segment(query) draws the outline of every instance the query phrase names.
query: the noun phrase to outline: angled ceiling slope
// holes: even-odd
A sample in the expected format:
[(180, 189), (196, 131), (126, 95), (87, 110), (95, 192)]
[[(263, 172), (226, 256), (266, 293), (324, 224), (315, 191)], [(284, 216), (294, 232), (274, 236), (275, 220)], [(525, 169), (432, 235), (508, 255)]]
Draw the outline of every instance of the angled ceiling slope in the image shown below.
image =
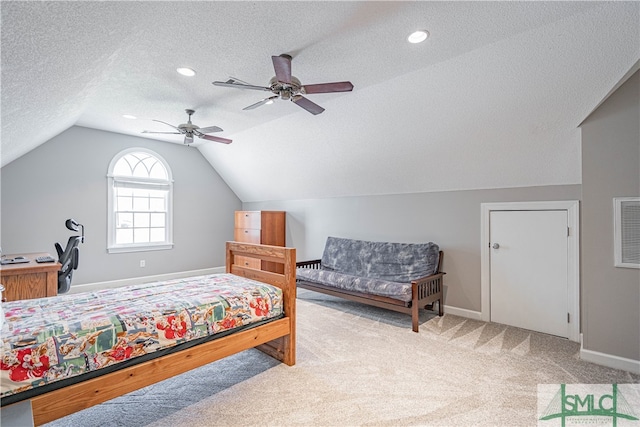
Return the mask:
[[(275, 2), (1, 2), (2, 21), (2, 120), (1, 165), (7, 164), (73, 125), (145, 137), (141, 130), (154, 130), (151, 118), (168, 123), (181, 123), (186, 108), (197, 110), (198, 123), (215, 123), (225, 130), (215, 135), (234, 140), (233, 144), (198, 143), (198, 148), (243, 201), (580, 183), (579, 136), (576, 127), (638, 59), (640, 32), (640, 2), (297, 2), (295, 7), (277, 7)], [(355, 87), (352, 93), (315, 94), (313, 100), (327, 110), (314, 117), (291, 103), (278, 102), (245, 112), (241, 109), (257, 101), (256, 93), (212, 86), (211, 82), (231, 77), (266, 86), (275, 72), (268, 58), (284, 53), (293, 56), (293, 73), (308, 82), (351, 81)], [(406, 43), (406, 35), (418, 28), (429, 30), (430, 38), (419, 46)], [(198, 74), (190, 79), (176, 73), (176, 67), (192, 67)], [(182, 144), (182, 137), (168, 135), (161, 140)], [(122, 114), (133, 114), (138, 120), (123, 119)]]

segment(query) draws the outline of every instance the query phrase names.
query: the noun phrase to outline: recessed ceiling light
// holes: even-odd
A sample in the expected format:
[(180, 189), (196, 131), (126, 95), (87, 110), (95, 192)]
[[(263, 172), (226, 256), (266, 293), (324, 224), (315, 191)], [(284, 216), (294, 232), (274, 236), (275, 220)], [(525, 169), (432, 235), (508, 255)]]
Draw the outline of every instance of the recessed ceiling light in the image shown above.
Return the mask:
[(195, 70), (192, 69), (187, 67), (179, 67), (181, 68), (177, 68), (177, 72), (185, 76), (189, 76), (190, 77), (195, 75), (196, 74)]
[(127, 114), (123, 114), (125, 115), (121, 116), (127, 119), (135, 119), (138, 117), (131, 115)]
[(411, 43), (419, 43), (425, 41), (429, 36), (429, 32), (425, 30), (420, 30), (414, 32), (407, 37), (407, 40)]

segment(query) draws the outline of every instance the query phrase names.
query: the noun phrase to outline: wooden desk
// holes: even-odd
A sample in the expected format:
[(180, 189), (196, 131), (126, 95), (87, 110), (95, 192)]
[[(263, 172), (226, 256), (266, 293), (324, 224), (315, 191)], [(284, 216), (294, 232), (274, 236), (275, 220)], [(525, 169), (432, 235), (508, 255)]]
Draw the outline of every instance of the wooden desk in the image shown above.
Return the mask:
[(59, 262), (43, 263), (38, 263), (35, 261), (36, 257), (50, 255), (47, 253), (26, 253), (20, 254), (7, 255), (3, 258), (13, 258), (20, 256), (30, 259), (30, 263), (12, 264), (0, 265), (0, 282), (5, 288), (3, 295), (3, 301), (13, 301), (17, 300), (38, 298), (57, 295), (58, 283), (58, 272), (62, 266)]

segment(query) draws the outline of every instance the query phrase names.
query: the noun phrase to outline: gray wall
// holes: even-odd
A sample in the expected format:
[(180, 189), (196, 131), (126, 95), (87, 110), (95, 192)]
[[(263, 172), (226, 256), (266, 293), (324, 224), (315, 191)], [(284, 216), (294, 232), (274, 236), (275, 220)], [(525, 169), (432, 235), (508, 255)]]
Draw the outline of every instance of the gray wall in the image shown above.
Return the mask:
[(327, 235), (372, 240), (404, 242), (436, 242), (444, 251), (443, 270), (447, 273), (445, 277), (445, 305), (480, 312), (481, 308), (481, 245), (481, 203), (494, 202), (559, 200), (578, 200), (580, 196), (580, 185), (568, 185), (487, 190), (460, 191), (371, 196), (247, 203), (242, 204), (245, 210), (287, 210), (287, 245), (296, 247), (298, 260), (320, 259)]
[[(36, 149), (1, 168), (1, 225), (0, 243), (4, 254), (47, 251), (55, 255), (54, 241), (64, 245), (72, 233), (63, 225), (66, 219), (72, 217), (86, 226), (86, 242), (80, 246), (80, 265), (74, 276), (73, 284), (82, 284), (223, 266), (225, 262), (225, 241), (233, 239), (234, 211), (241, 208), (241, 202), (196, 148), (79, 127), (72, 127)], [(112, 158), (120, 151), (132, 147), (143, 147), (155, 151), (169, 163), (174, 177), (173, 222), (174, 249), (169, 250), (113, 254), (107, 254), (107, 169)], [(146, 262), (146, 268), (138, 267), (143, 258)]]
[[(196, 149), (173, 144), (77, 127), (72, 128), (1, 169), (1, 214), (0, 243), (4, 252), (54, 251), (53, 242), (65, 242), (71, 233), (64, 228), (64, 219), (73, 217), (87, 225), (87, 242), (81, 246), (81, 262), (74, 283), (88, 283), (222, 266), (224, 262), (224, 241), (233, 239), (233, 212), (238, 209), (259, 210), (287, 210), (287, 245), (297, 247), (299, 260), (320, 258), (326, 237), (330, 235), (365, 239), (413, 242), (434, 241), (445, 251), (445, 304), (463, 309), (480, 311), (480, 204), (486, 202), (559, 200), (581, 200), (581, 310), (585, 349), (640, 361), (640, 270), (613, 267), (613, 196), (640, 196), (640, 84), (637, 72), (582, 124), (582, 185), (572, 185), (280, 201), (242, 204)], [(174, 176), (174, 250), (127, 254), (106, 254), (106, 173), (109, 162), (118, 151), (133, 146), (146, 147), (159, 153), (170, 163)], [(147, 268), (139, 268), (139, 260), (145, 258)]]
[(582, 125), (582, 171), (583, 175), (582, 194), (582, 325), (585, 349), (640, 361), (640, 269), (614, 268), (613, 217), (613, 197), (640, 196), (640, 75), (637, 71), (630, 79), (607, 99)]

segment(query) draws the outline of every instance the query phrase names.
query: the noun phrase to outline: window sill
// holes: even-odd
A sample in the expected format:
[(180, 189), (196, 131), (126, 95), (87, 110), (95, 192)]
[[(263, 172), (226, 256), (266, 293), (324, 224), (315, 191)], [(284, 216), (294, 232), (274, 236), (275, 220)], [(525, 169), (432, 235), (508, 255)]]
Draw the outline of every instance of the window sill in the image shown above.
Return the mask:
[(120, 246), (108, 247), (107, 250), (108, 253), (120, 253), (141, 252), (163, 250), (169, 250), (173, 248), (173, 243), (163, 243), (161, 244), (152, 245), (130, 246)]

